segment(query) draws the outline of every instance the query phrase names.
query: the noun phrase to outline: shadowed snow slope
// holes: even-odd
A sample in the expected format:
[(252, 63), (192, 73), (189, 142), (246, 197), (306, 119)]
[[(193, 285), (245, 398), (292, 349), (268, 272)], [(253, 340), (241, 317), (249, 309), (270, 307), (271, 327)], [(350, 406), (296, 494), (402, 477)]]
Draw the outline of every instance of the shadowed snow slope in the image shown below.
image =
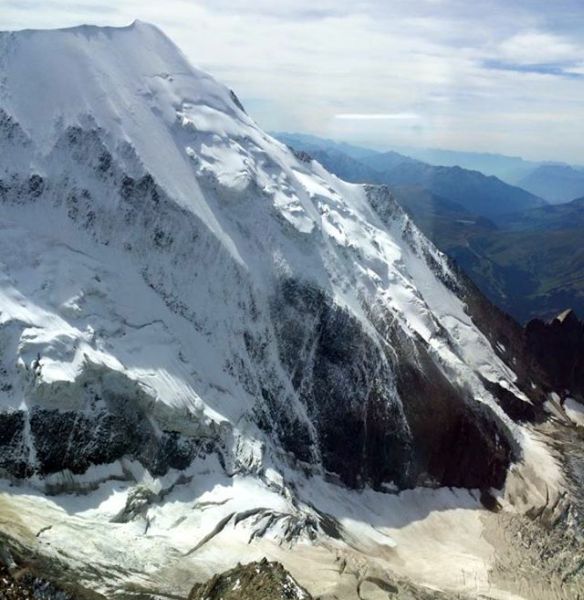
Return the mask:
[[(429, 585), (469, 591), (465, 568), (476, 574), (471, 586), (488, 589), (489, 546), (480, 540), (479, 504), (470, 493), (424, 490), (394, 493), (415, 486), (502, 489), (509, 472), (520, 472), (535, 447), (526, 427), (512, 419), (537, 412), (542, 393), (527, 366), (512, 351), (516, 330), (500, 316), (478, 324), (486, 305), (412, 223), (385, 189), (347, 184), (263, 133), (244, 111), (235, 94), (192, 66), (157, 28), (139, 22), (122, 29), (86, 27), (0, 34), (0, 466), (4, 477), (21, 487), (6, 488), (1, 511), (22, 516), (3, 529), (16, 545), (57, 564), (68, 563), (88, 586), (109, 593), (122, 589), (188, 590), (189, 571), (201, 578), (235, 563), (241, 554), (268, 554), (286, 563), (303, 585), (343, 590), (343, 579), (302, 572), (304, 559), (327, 571), (331, 557), (345, 551), (358, 563), (361, 555)], [(412, 523), (420, 540), (443, 536), (458, 566), (449, 572), (447, 562), (406, 563), (416, 552), (406, 533)], [(554, 472), (531, 476), (530, 491), (555, 480)], [(304, 549), (297, 557), (282, 549), (292, 543)]]

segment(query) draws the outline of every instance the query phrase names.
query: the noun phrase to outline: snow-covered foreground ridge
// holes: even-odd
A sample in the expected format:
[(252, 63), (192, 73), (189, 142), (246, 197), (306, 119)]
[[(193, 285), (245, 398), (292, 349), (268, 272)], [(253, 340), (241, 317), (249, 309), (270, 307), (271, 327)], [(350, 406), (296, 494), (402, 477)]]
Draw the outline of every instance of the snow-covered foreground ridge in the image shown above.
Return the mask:
[[(530, 470), (530, 456), (537, 456), (541, 479), (557, 484), (553, 461), (515, 419), (534, 410), (541, 392), (512, 350), (514, 330), (497, 319), (477, 327), (476, 316), (485, 305), (411, 222), (385, 188), (367, 188), (342, 182), (306, 156), (298, 156), (257, 128), (232, 92), (192, 66), (163, 34), (153, 26), (137, 23), (122, 29), (85, 27), (56, 31), (0, 33), (0, 465), (5, 480), (15, 483), (0, 500), (4, 532), (37, 554), (74, 567), (84, 583), (108, 594), (121, 588), (184, 589), (187, 573), (208, 573), (252, 555), (269, 554), (303, 572), (305, 560), (325, 570), (341, 551), (435, 586), (461, 590), (488, 589), (488, 547), (481, 546), (477, 493), (436, 490), (387, 493), (416, 486), (503, 489), (510, 467), (515, 486), (524, 485), (523, 499), (536, 497), (540, 481)], [(419, 539), (446, 540), (459, 563), (476, 574), (473, 579), (436, 561), (437, 550), (414, 568), (406, 557), (420, 556), (405, 533), (413, 522)], [(286, 553), (288, 544), (297, 544), (304, 552)], [(314, 575), (320, 585), (342, 585)], [(455, 541), (457, 522), (467, 534)]]

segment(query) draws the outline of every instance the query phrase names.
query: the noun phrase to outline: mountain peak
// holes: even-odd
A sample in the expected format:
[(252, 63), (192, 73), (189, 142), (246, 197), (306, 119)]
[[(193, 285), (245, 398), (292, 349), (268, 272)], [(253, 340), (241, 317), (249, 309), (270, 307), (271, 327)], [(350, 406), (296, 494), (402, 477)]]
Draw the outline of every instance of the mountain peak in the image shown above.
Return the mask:
[(101, 35), (111, 36), (132, 33), (155, 33), (162, 37), (166, 38), (162, 30), (152, 23), (136, 19), (127, 25), (98, 25), (87, 23), (81, 23), (76, 25), (58, 28), (27, 28), (18, 30), (0, 31), (0, 37), (5, 36), (12, 38), (24, 38), (36, 36), (46, 36), (53, 39), (65, 35), (72, 35), (83, 36), (90, 38)]
[[(192, 67), (182, 53), (157, 26), (136, 19), (131, 25), (120, 27), (84, 25), (61, 29), (46, 29), (0, 32), (0, 46), (3, 58), (0, 67), (3, 79), (0, 89), (0, 100), (2, 107), (18, 119), (23, 125), (54, 127), (51, 117), (59, 116), (71, 121), (83, 114), (92, 113), (97, 118), (104, 115), (108, 108), (118, 113), (109, 117), (120, 119), (119, 108), (130, 110), (155, 94), (151, 87), (177, 87), (169, 85), (174, 79), (181, 78), (181, 90), (171, 90), (165, 99), (169, 103), (175, 105), (181, 102), (214, 102), (219, 109), (232, 106), (228, 90), (216, 82), (207, 74)], [(43, 94), (31, 92), (42, 88)], [(166, 85), (157, 80), (166, 80)]]
[(552, 320), (552, 322), (557, 322), (561, 324), (569, 323), (578, 321), (577, 317), (575, 313), (572, 308), (567, 308), (555, 316)]
[(70, 127), (107, 132), (105, 143), (112, 154), (127, 154), (130, 147), (138, 170), (149, 173), (181, 204), (189, 204), (197, 194), (198, 185), (193, 174), (192, 159), (176, 136), (184, 124), (207, 134), (225, 138), (227, 133), (245, 135), (242, 129), (252, 123), (229, 90), (204, 72), (192, 66), (178, 48), (156, 26), (135, 20), (131, 25), (119, 28), (84, 25), (70, 29), (26, 31), (0, 34), (0, 109), (16, 122), (29, 138), (33, 139), (39, 154), (47, 154)]

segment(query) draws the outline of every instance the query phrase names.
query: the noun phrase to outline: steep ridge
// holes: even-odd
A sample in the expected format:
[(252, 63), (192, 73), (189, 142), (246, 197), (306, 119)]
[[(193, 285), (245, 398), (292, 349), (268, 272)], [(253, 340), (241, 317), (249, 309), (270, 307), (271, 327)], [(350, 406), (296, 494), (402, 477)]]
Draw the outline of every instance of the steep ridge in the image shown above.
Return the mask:
[[(324, 568), (342, 552), (346, 561), (379, 560), (428, 585), (469, 592), (468, 579), (436, 562), (426, 574), (407, 561), (408, 542), (393, 549), (408, 522), (433, 522), (436, 507), (477, 531), (478, 494), (488, 504), (508, 502), (509, 478), (523, 487), (522, 507), (559, 500), (561, 485), (556, 463), (521, 421), (540, 419), (547, 390), (537, 371), (514, 350), (515, 326), (501, 315), (487, 321), (488, 305), (419, 231), (385, 188), (347, 184), (263, 133), (246, 114), (236, 95), (193, 67), (158, 29), (139, 22), (122, 29), (85, 27), (56, 31), (27, 31), (0, 35), (0, 143), (2, 147), (0, 243), (0, 467), (6, 482), (0, 501), (3, 541), (63, 567), (62, 574), (104, 594), (183, 593), (194, 564), (204, 576), (233, 565), (242, 552), (281, 559), (303, 586), (336, 588), (344, 578), (298, 577), (309, 560)], [(477, 586), (489, 587), (487, 549), (472, 539), (481, 557), (472, 561)], [(439, 486), (470, 488), (478, 492), (448, 492)], [(533, 473), (533, 458), (548, 468)], [(298, 556), (283, 548), (300, 544)]]

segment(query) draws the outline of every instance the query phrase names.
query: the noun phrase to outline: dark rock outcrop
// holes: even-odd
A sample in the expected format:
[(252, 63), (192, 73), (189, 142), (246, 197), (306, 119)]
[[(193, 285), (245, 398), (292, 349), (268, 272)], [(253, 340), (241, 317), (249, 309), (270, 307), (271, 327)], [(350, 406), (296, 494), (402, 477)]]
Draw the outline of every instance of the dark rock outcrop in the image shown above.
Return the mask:
[(29, 569), (15, 567), (10, 569), (0, 562), (0, 600), (76, 600), (76, 596), (64, 591), (54, 584), (42, 578), (35, 576)]
[[(0, 476), (16, 479), (26, 478), (34, 475), (45, 476), (64, 471), (80, 475), (93, 465), (111, 464), (118, 460), (125, 458), (139, 462), (155, 476), (162, 476), (170, 469), (185, 470), (196, 457), (215, 451), (215, 442), (210, 432), (198, 431), (187, 433), (161, 425), (149, 411), (151, 400), (135, 383), (121, 375), (108, 372), (107, 368), (88, 367), (76, 382), (69, 384), (78, 401), (77, 406), (62, 410), (33, 403), (27, 410), (0, 412)], [(48, 386), (45, 391), (49, 402), (52, 395), (61, 393), (58, 386), (54, 391)], [(104, 381), (114, 378), (119, 389), (113, 389)]]
[(584, 322), (580, 321), (574, 312), (569, 308), (547, 322), (537, 319), (530, 321), (525, 328), (525, 334), (527, 347), (540, 367), (547, 375), (551, 388), (556, 391), (584, 398)]
[[(104, 410), (91, 414), (81, 412), (52, 410), (35, 407), (30, 411), (30, 441), (25, 443), (26, 412), (0, 413), (0, 472), (5, 476), (21, 478), (35, 474), (46, 475), (68, 470), (75, 474), (84, 473), (91, 465), (110, 464), (122, 458), (135, 459), (148, 468), (153, 475), (164, 475), (170, 467), (179, 470), (187, 468), (205, 444), (182, 436), (178, 432), (164, 431), (159, 434), (154, 431), (150, 422), (143, 416), (138, 415), (134, 418), (118, 413)], [(36, 458), (35, 462), (30, 462), (31, 450)]]
[[(479, 488), (502, 487), (507, 468), (516, 457), (516, 451), (502, 422), (487, 408), (480, 407), (462, 390), (449, 381), (421, 342), (405, 335), (397, 328), (384, 325), (388, 348), (384, 351), (350, 314), (332, 302), (323, 291), (296, 280), (284, 280), (274, 306), (274, 321), (277, 327), (280, 359), (291, 375), (291, 381), (316, 429), (316, 443), (324, 468), (350, 487), (370, 485), (380, 490), (383, 483), (391, 481), (403, 488), (426, 484)], [(290, 437), (296, 441), (286, 448), (299, 458), (307, 451), (302, 437)]]
[(213, 576), (208, 582), (201, 584), (195, 584), (187, 600), (312, 600), (312, 596), (303, 588), (299, 585), (279, 562), (268, 562), (266, 558), (260, 561), (238, 566), (222, 574)]
[[(503, 424), (487, 408), (475, 405), (465, 397), (464, 392), (452, 384), (432, 361), (422, 347), (418, 345), (415, 356), (418, 362), (403, 360), (397, 367), (397, 384), (401, 397), (406, 398), (404, 409), (411, 435), (411, 454), (409, 458), (409, 485), (439, 484), (443, 486), (487, 489), (491, 487), (500, 488), (504, 485), (508, 465), (517, 457), (517, 450)], [(421, 362), (425, 375), (418, 373)]]

